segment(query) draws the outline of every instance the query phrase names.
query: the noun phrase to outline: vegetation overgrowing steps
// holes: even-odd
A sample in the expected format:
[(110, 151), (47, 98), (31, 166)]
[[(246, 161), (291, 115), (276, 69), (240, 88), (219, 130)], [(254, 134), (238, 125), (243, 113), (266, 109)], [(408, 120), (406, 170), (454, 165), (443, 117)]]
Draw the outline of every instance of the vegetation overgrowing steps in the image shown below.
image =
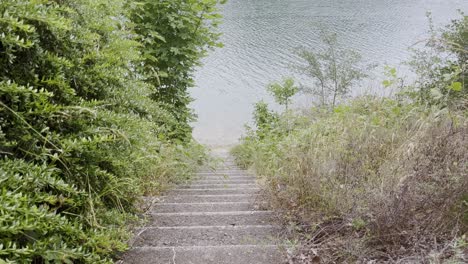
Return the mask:
[(221, 0), (138, 0), (59, 0), (0, 0), (0, 191), (0, 263), (113, 263), (116, 254), (127, 249), (126, 240), (135, 221), (138, 207), (147, 207), (148, 203), (137, 204), (140, 196), (157, 194), (175, 183), (184, 181), (205, 161), (206, 149), (193, 141), (191, 124), (195, 114), (188, 108), (191, 100), (188, 90), (194, 85), (193, 72), (208, 51), (219, 45), (217, 27), (221, 19), (218, 9)]
[(255, 183), (255, 176), (237, 168), (230, 163), (225, 163), (224, 168), (214, 171), (206, 171), (198, 173), (198, 178), (190, 185), (182, 185), (171, 191), (151, 208), (147, 211), (148, 224), (138, 232), (133, 242), (133, 248), (124, 256), (123, 263), (168, 263), (187, 264), (191, 263), (216, 264), (270, 264), (281, 263), (282, 256), (278, 246), (281, 228), (275, 224), (276, 217), (274, 213), (266, 210), (258, 197), (259, 188)]

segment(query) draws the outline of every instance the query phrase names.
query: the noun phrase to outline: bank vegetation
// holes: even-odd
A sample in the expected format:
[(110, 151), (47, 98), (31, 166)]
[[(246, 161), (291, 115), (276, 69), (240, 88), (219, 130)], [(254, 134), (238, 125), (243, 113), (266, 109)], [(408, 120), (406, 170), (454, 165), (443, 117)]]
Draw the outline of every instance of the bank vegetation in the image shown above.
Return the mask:
[(217, 8), (218, 0), (164, 0), (160, 1), (132, 0), (1, 0), (0, 5), (0, 263), (112, 263), (117, 252), (125, 250), (131, 224), (136, 220), (138, 198), (144, 195), (157, 194), (172, 184), (187, 179), (206, 158), (205, 149), (192, 140), (190, 123), (195, 117), (188, 105), (191, 100), (187, 91), (193, 84), (192, 75), (194, 68), (209, 49), (219, 46), (216, 28), (220, 18)]
[[(256, 172), (265, 183), (265, 194), (272, 207), (282, 212), (284, 221), (290, 232), (289, 263), (468, 263), (468, 141), (468, 16), (463, 16), (444, 28), (432, 30), (430, 38), (418, 44), (410, 64), (417, 78), (413, 83), (399, 77), (396, 68), (386, 67), (387, 78), (382, 83), (382, 88), (395, 91), (390, 97), (366, 96), (346, 98), (350, 86), (345, 85), (361, 78), (364, 67), (356, 68), (359, 64), (356, 56), (345, 51), (336, 52), (334, 44), (325, 42), (327, 49), (317, 52), (301, 52), (304, 64), (299, 67), (311, 80), (305, 89), (299, 84), (296, 90), (312, 91), (317, 103), (316, 107), (285, 111), (281, 113), (272, 112), (265, 103), (257, 103), (254, 115), (255, 124), (232, 151), (239, 164)], [(275, 87), (283, 87), (287, 96), (291, 88), (291, 82)]]

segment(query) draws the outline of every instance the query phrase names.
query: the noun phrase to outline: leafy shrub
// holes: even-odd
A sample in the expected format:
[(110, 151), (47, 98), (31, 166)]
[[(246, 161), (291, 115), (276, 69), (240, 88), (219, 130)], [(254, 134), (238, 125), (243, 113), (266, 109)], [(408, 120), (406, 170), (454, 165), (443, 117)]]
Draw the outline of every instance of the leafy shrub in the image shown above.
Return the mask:
[(290, 78), (284, 78), (282, 82), (283, 83), (272, 83), (268, 85), (267, 89), (271, 95), (275, 98), (275, 100), (278, 104), (283, 105), (285, 106), (285, 110), (287, 111), (290, 103), (291, 103), (291, 99), (299, 90), (299, 88), (295, 86), (295, 84), (294, 79)]
[(437, 105), (441, 107), (459, 108), (466, 109), (468, 92), (467, 84), (468, 68), (467, 64), (468, 52), (468, 17), (462, 13), (462, 18), (457, 19), (440, 31), (431, 28), (432, 35), (427, 41), (422, 43), (422, 47), (414, 51), (414, 57), (410, 64), (418, 75), (418, 81), (413, 85), (405, 87), (405, 92), (414, 100), (422, 104)]
[[(93, 201), (87, 192), (81, 191), (60, 179), (60, 171), (49, 167), (45, 165), (39, 166), (19, 160), (10, 160), (6, 159), (1, 161), (0, 171), (3, 189), (0, 196), (1, 214), (0, 220), (1, 224), (0, 254), (2, 259), (25, 263), (38, 262), (69, 262), (73, 260), (82, 260), (86, 262), (100, 261), (99, 254), (107, 254), (111, 251), (125, 249), (125, 244), (120, 241), (125, 238), (125, 233), (115, 232), (120, 228), (108, 226), (107, 230), (101, 227), (96, 227), (92, 229), (84, 228), (85, 222), (82, 220), (91, 220), (88, 215), (79, 215), (86, 211)], [(103, 224), (101, 218), (98, 224)], [(108, 216), (112, 211), (107, 211)]]
[(376, 66), (363, 64), (361, 54), (353, 50), (345, 49), (339, 42), (336, 34), (322, 32), (320, 38), (325, 48), (324, 50), (310, 50), (303, 48), (298, 49), (296, 53), (302, 60), (299, 64), (293, 67), (296, 71), (311, 79), (314, 83), (311, 85), (302, 85), (301, 89), (303, 93), (313, 95), (318, 103), (323, 106), (326, 105), (333, 107), (339, 102), (349, 96), (351, 89), (363, 79), (367, 77), (366, 72)]
[[(110, 263), (116, 251), (124, 250), (128, 232), (127, 224), (134, 220), (135, 204), (141, 194), (156, 194), (176, 182), (186, 179), (206, 159), (204, 149), (193, 141), (187, 128), (189, 119), (178, 118), (169, 109), (187, 112), (186, 106), (153, 96), (163, 88), (156, 84), (144, 68), (149, 49), (155, 52), (151, 58), (171, 61), (184, 59), (162, 53), (171, 47), (190, 50), (190, 65), (175, 72), (170, 72), (167, 77), (185, 81), (193, 67), (204, 53), (197, 50), (205, 49), (215, 37), (214, 26), (202, 26), (205, 38), (185, 43), (168, 43), (161, 39), (149, 43), (145, 42), (145, 34), (139, 35), (135, 27), (151, 23), (158, 24), (156, 29), (169, 28), (165, 23), (184, 24), (184, 15), (150, 9), (136, 2), (121, 0), (48, 1), (10, 0), (0, 2), (0, 126), (0, 261), (24, 263)], [(210, 21), (209, 15), (216, 15), (215, 2), (191, 1), (196, 6), (204, 6), (203, 10), (193, 10), (193, 15), (209, 11), (207, 16), (200, 16), (199, 21), (204, 25)], [(132, 20), (136, 8), (143, 8), (147, 17), (145, 21)], [(188, 97), (185, 89), (178, 87), (173, 96)], [(163, 67), (155, 67), (153, 72), (162, 75)], [(150, 19), (151, 12), (155, 12), (160, 19)]]
[(187, 124), (194, 120), (194, 115), (187, 105), (192, 101), (187, 90), (193, 86), (193, 69), (199, 65), (201, 57), (205, 56), (208, 50), (215, 47), (220, 47), (221, 43), (217, 42), (219, 35), (215, 29), (221, 21), (221, 17), (218, 13), (218, 3), (223, 4), (226, 0), (164, 0), (160, 1), (144, 0), (134, 3), (132, 15), (132, 20), (136, 24), (135, 29), (143, 46), (143, 58), (142, 71), (147, 77), (146, 81), (156, 87), (152, 96), (156, 101), (164, 103), (164, 108), (178, 121), (171, 129), (170, 137), (182, 140), (191, 140), (191, 127)]

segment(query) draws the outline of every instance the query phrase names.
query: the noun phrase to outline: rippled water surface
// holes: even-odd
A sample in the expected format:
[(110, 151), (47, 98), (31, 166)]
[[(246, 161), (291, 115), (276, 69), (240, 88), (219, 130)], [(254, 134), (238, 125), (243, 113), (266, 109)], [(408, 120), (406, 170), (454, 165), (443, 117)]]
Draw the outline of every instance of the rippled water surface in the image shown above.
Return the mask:
[(297, 59), (293, 54), (294, 49), (300, 46), (313, 47), (319, 45), (319, 32), (321, 28), (338, 34), (341, 43), (361, 52), (366, 61), (392, 64), (396, 64), (408, 58), (408, 47), (425, 38), (428, 27), (426, 13), (430, 10), (436, 24), (445, 24), (458, 16), (457, 8), (468, 13), (468, 0), (230, 0), (223, 6), (224, 24), (220, 27), (223, 34), (222, 41), (226, 47), (212, 52), (204, 61), (204, 65), (196, 73), (197, 87), (191, 91), (195, 101), (192, 106), (198, 115), (198, 122), (194, 124), (194, 135), (202, 143), (213, 145), (225, 145), (235, 143), (244, 130), (244, 124), (250, 121), (253, 104), (262, 99), (269, 101), (273, 100), (265, 93), (265, 86), (272, 81), (291, 75), (289, 67)]

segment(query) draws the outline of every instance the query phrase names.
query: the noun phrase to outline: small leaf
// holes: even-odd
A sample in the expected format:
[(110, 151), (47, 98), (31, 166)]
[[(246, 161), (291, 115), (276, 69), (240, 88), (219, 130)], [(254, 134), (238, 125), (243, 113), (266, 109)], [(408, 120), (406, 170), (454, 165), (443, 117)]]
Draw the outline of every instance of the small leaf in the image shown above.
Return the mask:
[(460, 92), (458, 91), (462, 91), (462, 83), (460, 82), (453, 82), (449, 88), (451, 90)]
[(158, 73), (160, 77), (164, 78), (169, 77), (169, 74), (168, 73), (163, 71), (159, 71)]
[(393, 83), (389, 80), (384, 80), (382, 83), (385, 88), (387, 88), (391, 86), (392, 84)]

